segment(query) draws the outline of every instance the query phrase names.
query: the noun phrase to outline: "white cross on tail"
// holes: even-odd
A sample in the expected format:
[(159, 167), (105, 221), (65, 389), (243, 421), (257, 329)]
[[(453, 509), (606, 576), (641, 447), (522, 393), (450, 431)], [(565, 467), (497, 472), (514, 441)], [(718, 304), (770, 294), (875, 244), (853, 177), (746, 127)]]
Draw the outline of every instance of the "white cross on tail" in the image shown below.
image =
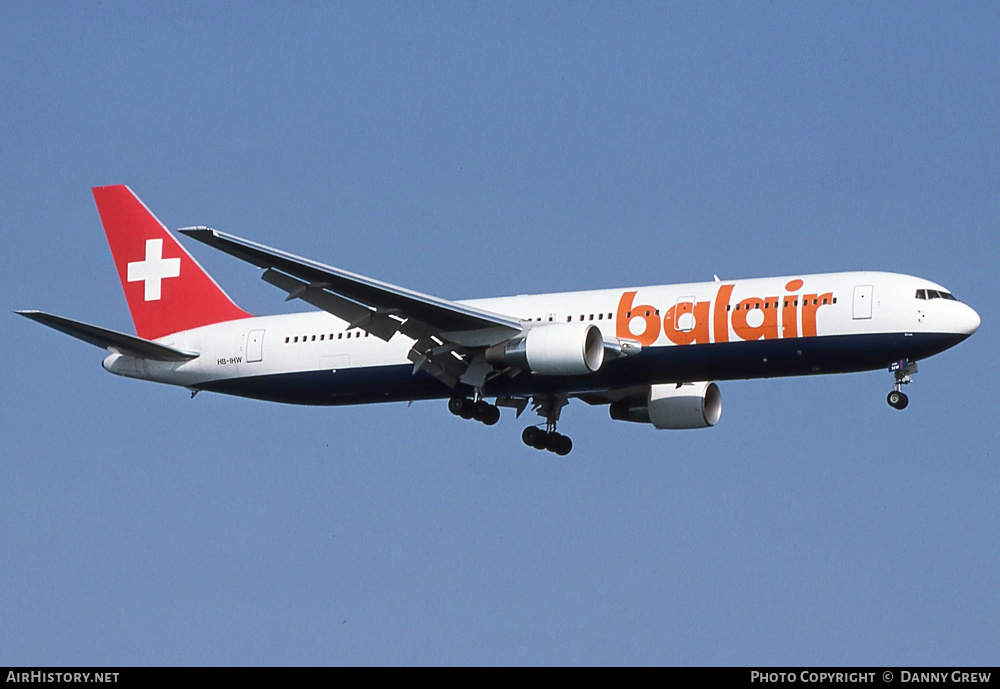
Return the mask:
[(161, 300), (161, 281), (166, 278), (178, 277), (180, 273), (181, 258), (162, 259), (163, 239), (148, 239), (145, 243), (145, 257), (144, 261), (130, 262), (127, 266), (127, 282), (144, 281), (144, 301), (151, 301)]

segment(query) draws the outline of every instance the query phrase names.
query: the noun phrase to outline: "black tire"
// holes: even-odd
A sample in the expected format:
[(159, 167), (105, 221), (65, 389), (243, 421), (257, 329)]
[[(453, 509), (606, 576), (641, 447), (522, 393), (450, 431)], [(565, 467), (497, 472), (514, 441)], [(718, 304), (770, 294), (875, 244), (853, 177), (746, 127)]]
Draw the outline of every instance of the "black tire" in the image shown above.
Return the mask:
[(463, 397), (455, 396), (448, 400), (448, 408), (449, 412), (457, 416), (461, 415), (462, 410), (464, 409), (468, 400)]
[(469, 420), (474, 418), (476, 404), (471, 400), (463, 397), (463, 407), (459, 414), (463, 419)]
[(564, 436), (556, 432), (553, 432), (546, 435), (544, 446), (545, 450), (555, 453), (561, 441)]
[(904, 410), (908, 405), (908, 398), (906, 394), (900, 391), (891, 391), (886, 398), (889, 405), (898, 410)]
[(556, 444), (555, 453), (560, 456), (566, 456), (572, 451), (573, 445), (572, 441), (568, 436), (560, 435), (558, 443)]
[(538, 449), (537, 443), (546, 435), (538, 428), (533, 426), (530, 426), (525, 428), (522, 434), (522, 441), (530, 447)]
[(492, 426), (499, 422), (501, 416), (499, 408), (493, 405), (486, 405), (486, 410), (483, 417), (479, 420), (487, 426)]
[(483, 421), (487, 412), (488, 403), (482, 401), (472, 402), (472, 415), (475, 420), (479, 421)]

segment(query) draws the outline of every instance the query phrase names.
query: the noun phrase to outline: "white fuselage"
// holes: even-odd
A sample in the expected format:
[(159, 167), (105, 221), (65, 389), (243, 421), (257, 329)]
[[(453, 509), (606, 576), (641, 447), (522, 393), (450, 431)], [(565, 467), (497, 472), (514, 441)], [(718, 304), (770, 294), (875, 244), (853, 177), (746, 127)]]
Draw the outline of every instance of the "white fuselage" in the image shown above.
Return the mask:
[[(953, 345), (976, 330), (980, 319), (973, 309), (953, 299), (943, 287), (919, 278), (882, 272), (854, 272), (653, 286), (469, 300), (460, 303), (518, 319), (526, 329), (582, 321), (596, 325), (605, 337), (636, 341), (643, 347), (640, 356), (606, 362), (599, 373), (566, 377), (559, 381), (529, 374), (484, 385), (485, 396), (505, 394), (529, 395), (558, 390), (570, 393), (671, 382), (826, 373), (881, 368), (901, 358), (924, 358)], [(187, 387), (295, 403), (341, 404), (451, 396), (454, 390), (422, 373), (415, 373), (406, 355), (415, 341), (397, 332), (387, 343), (326, 312), (314, 312), (238, 319), (175, 333), (157, 340), (160, 344), (201, 354), (193, 360), (180, 362), (152, 361), (114, 353), (105, 359), (103, 367), (116, 374)]]

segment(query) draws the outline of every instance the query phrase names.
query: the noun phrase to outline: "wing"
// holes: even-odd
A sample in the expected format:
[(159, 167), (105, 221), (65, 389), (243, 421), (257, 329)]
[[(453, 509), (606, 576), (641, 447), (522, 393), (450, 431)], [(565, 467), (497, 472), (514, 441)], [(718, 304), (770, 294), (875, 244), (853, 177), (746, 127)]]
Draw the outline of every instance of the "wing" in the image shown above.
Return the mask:
[(385, 340), (398, 331), (413, 337), (435, 335), (461, 346), (488, 346), (505, 340), (521, 332), (522, 326), (516, 319), (417, 292), (306, 259), (209, 228), (197, 227), (178, 230), (186, 235), (266, 270), (262, 278), (287, 292), (290, 298), (300, 298)]
[(180, 350), (153, 342), (145, 339), (39, 311), (25, 310), (16, 313), (30, 319), (98, 347), (141, 358), (159, 361), (185, 361), (199, 357), (198, 353)]
[(418, 370), (425, 370), (452, 386), (467, 373), (474, 357), (467, 357), (468, 350), (479, 350), (512, 338), (522, 332), (522, 324), (514, 318), (428, 295), (329, 266), (206, 227), (192, 227), (178, 230), (184, 234), (265, 270), (261, 278), (287, 293), (287, 299), (298, 298), (386, 341), (398, 332), (417, 341), (408, 356)]

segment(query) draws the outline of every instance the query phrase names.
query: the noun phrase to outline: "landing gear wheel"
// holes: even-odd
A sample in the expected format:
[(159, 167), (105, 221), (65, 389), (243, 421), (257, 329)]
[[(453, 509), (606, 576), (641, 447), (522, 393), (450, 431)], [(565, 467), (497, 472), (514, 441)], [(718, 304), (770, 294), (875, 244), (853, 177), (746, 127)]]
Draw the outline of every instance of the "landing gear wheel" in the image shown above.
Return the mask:
[(494, 425), (500, 420), (501, 416), (499, 408), (483, 400), (475, 401), (465, 397), (456, 395), (448, 400), (448, 410), (453, 414), (467, 420), (474, 419), (481, 422), (485, 425), (490, 426)]
[[(476, 420), (488, 425), (493, 425), (487, 421), (494, 418), (494, 411), (498, 412), (498, 409), (492, 405), (484, 401), (479, 401), (474, 403), (473, 404), (473, 416)], [(497, 420), (499, 419), (499, 414), (496, 414)]]
[(565, 436), (556, 432), (551, 432), (546, 434), (544, 448), (548, 451), (555, 453), (560, 442)]
[(887, 401), (890, 406), (898, 410), (902, 410), (906, 408), (908, 404), (908, 398), (906, 394), (900, 391), (896, 391), (894, 390), (888, 394)]
[(543, 449), (546, 434), (538, 428), (534, 426), (530, 426), (525, 428), (522, 434), (522, 441), (527, 445), (536, 449)]
[(499, 408), (493, 405), (488, 404), (482, 418), (480, 420), (484, 425), (491, 426), (499, 422), (501, 416)]
[(556, 454), (562, 457), (564, 457), (573, 451), (573, 441), (566, 435), (559, 436), (559, 441), (556, 445)]
[(571, 452), (573, 444), (571, 439), (567, 436), (556, 432), (551, 432), (546, 439), (545, 449), (558, 455), (565, 456)]
[(476, 407), (475, 403), (471, 400), (463, 398), (463, 406), (459, 414), (460, 417), (467, 420), (473, 419), (475, 416)]
[(531, 426), (524, 429), (522, 433), (522, 441), (527, 445), (536, 449), (549, 451), (561, 456), (566, 456), (571, 452), (573, 445), (572, 440), (568, 437), (556, 432), (546, 432), (536, 426)]
[(448, 406), (448, 411), (457, 416), (461, 415), (462, 411), (466, 406), (468, 400), (463, 397), (456, 396), (449, 399)]

